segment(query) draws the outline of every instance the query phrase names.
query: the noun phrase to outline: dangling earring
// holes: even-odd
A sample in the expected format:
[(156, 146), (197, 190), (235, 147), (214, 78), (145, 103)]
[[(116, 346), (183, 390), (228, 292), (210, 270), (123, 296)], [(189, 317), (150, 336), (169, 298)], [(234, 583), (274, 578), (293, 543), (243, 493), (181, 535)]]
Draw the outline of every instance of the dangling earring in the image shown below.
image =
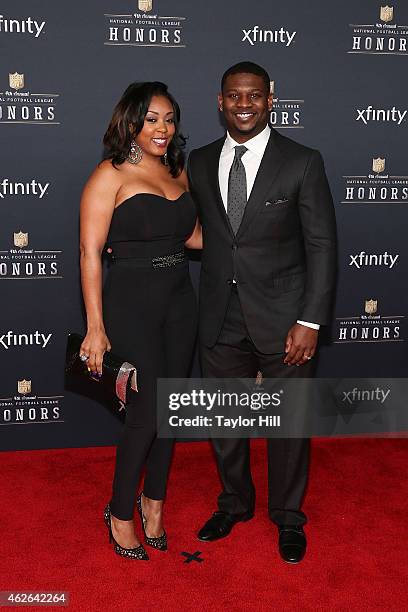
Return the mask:
[(166, 166), (170, 165), (168, 163), (168, 156), (167, 152), (166, 152), (163, 157), (165, 167)]
[(133, 140), (132, 139), (130, 146), (130, 150), (129, 154), (127, 158), (127, 161), (132, 164), (139, 164), (142, 159), (143, 155), (143, 151), (141, 147)]

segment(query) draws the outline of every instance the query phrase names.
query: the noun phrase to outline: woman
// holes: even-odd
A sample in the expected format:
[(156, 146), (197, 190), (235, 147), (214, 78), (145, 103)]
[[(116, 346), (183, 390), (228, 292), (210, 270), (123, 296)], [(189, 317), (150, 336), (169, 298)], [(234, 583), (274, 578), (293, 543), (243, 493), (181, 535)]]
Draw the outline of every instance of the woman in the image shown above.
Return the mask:
[[(107, 154), (88, 180), (82, 194), (80, 220), (80, 254), (82, 287), (87, 317), (87, 333), (81, 347), (82, 358), (87, 359), (88, 369), (101, 377), (103, 352), (112, 350), (138, 368), (138, 392), (130, 391), (131, 400), (127, 406), (124, 430), (118, 445), (111, 500), (105, 509), (104, 517), (115, 552), (127, 558), (147, 560), (148, 556), (134, 529), (133, 516), (136, 493), (142, 469), (145, 468), (144, 489), (136, 500), (146, 543), (160, 550), (167, 550), (167, 541), (162, 520), (163, 503), (173, 444), (172, 440), (158, 438), (156, 434), (156, 378), (161, 377), (187, 377), (195, 339), (197, 319), (196, 303), (183, 246), (199, 248), (201, 244), (200, 230), (184, 169), (184, 138), (180, 132), (180, 109), (164, 83), (131, 83), (117, 105), (104, 139)], [(102, 293), (102, 271), (101, 256), (104, 249), (110, 254), (112, 262)]]

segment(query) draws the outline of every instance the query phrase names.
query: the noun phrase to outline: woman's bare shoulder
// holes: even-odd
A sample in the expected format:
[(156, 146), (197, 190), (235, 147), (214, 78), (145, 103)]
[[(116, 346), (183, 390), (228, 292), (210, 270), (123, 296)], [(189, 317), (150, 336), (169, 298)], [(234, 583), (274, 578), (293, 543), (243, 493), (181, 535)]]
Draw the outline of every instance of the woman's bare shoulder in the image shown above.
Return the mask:
[(120, 168), (120, 166), (114, 167), (111, 160), (104, 160), (95, 167), (88, 180), (86, 186), (88, 188), (105, 188), (116, 193), (123, 181), (123, 173)]
[(94, 170), (93, 174), (97, 175), (102, 178), (105, 177), (108, 179), (118, 180), (121, 181), (122, 179), (120, 178), (123, 172), (121, 165), (114, 166), (111, 160), (105, 159), (98, 164)]

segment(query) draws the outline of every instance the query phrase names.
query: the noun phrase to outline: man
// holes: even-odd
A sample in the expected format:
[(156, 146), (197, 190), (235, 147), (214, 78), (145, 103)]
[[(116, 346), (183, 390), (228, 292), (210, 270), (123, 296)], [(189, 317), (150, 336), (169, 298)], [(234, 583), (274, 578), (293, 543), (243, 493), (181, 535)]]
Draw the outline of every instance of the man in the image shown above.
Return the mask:
[[(204, 377), (253, 378), (259, 370), (264, 377), (312, 377), (319, 325), (328, 323), (335, 282), (336, 262), (336, 233), (334, 208), (320, 153), (282, 136), (267, 124), (273, 102), (269, 76), (263, 68), (250, 62), (242, 62), (228, 69), (223, 77), (218, 103), (227, 127), (226, 136), (191, 153), (189, 161), (190, 188), (198, 206), (204, 241), (200, 285), (200, 352)], [(278, 526), (280, 554), (286, 562), (297, 563), (303, 558), (307, 546), (303, 527), (307, 518), (300, 508), (307, 481), (309, 457), (309, 439), (268, 439), (269, 518)], [(216, 439), (213, 443), (223, 488), (218, 500), (218, 509), (198, 534), (200, 540), (212, 541), (228, 535), (235, 523), (253, 518), (255, 493), (251, 476), (248, 439)]]

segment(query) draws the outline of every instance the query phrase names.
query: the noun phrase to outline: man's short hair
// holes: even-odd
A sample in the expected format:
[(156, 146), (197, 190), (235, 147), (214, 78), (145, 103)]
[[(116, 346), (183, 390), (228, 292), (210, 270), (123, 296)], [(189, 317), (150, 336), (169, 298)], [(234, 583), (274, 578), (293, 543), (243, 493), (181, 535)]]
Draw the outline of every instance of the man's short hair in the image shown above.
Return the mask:
[(266, 92), (269, 94), (270, 90), (270, 79), (269, 75), (265, 69), (259, 65), (255, 63), (248, 61), (244, 61), (238, 63), (227, 69), (222, 78), (221, 83), (221, 90), (223, 92), (226, 80), (230, 75), (246, 73), (247, 74), (253, 74), (262, 77), (265, 85)]

